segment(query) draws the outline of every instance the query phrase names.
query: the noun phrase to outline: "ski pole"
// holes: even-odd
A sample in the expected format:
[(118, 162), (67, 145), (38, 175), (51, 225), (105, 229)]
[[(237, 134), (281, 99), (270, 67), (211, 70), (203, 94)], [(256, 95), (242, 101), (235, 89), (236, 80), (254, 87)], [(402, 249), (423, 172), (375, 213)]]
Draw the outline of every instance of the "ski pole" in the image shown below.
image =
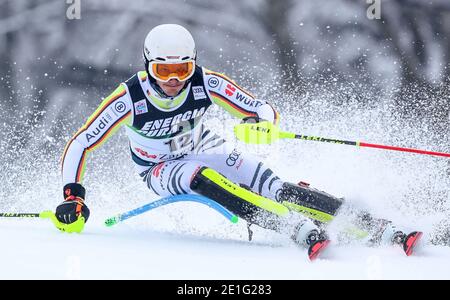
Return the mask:
[(105, 220), (105, 225), (110, 227), (129, 218), (136, 216), (153, 209), (172, 203), (183, 201), (190, 201), (200, 203), (208, 206), (216, 210), (233, 223), (237, 223), (238, 217), (232, 213), (224, 207), (218, 203), (206, 197), (198, 195), (190, 194), (188, 195), (178, 195), (162, 198), (127, 212), (116, 215)]
[(279, 139), (295, 139), (330, 143), (373, 148), (421, 154), (445, 157), (450, 158), (450, 153), (438, 152), (417, 149), (375, 144), (359, 141), (352, 141), (329, 138), (305, 135), (288, 132), (280, 131), (278, 127), (269, 122), (254, 123), (247, 123), (236, 125), (234, 129), (235, 134), (238, 139), (250, 144), (269, 144)]
[(0, 213), (0, 217), (11, 218), (39, 218), (41, 214), (42, 213)]
[(57, 229), (62, 231), (70, 233), (75, 232), (79, 233), (83, 230), (85, 222), (84, 217), (81, 217), (76, 221), (70, 224), (65, 224), (60, 222), (52, 211), (43, 211), (39, 213), (11, 213), (13, 212), (0, 213), (0, 217), (9, 218), (34, 218), (49, 219), (54, 225)]

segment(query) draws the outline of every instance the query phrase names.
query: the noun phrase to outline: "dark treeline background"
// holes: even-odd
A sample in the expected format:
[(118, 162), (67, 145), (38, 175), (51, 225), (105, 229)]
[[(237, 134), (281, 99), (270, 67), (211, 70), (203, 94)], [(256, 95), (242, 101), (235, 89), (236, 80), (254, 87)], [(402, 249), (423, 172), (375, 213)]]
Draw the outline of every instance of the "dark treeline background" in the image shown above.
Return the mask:
[[(62, 0), (0, 0), (0, 94), (3, 124), (16, 119), (18, 108), (29, 130), (23, 130), (14, 139), (23, 146), (29, 139), (28, 134), (40, 124), (45, 124), (50, 136), (58, 137), (60, 125), (54, 120), (63, 120), (74, 110), (82, 109), (81, 103), (96, 104), (119, 83), (143, 68), (141, 57), (143, 39), (150, 28), (161, 23), (179, 23), (192, 31), (197, 43), (199, 64), (232, 76), (243, 85), (254, 89), (272, 83), (271, 89), (264, 96), (272, 96), (271, 102), (277, 102), (275, 95), (290, 90), (302, 96), (313, 90), (327, 90), (342, 84), (352, 87), (351, 96), (365, 106), (383, 100), (383, 95), (394, 95), (397, 110), (406, 116), (429, 119), (436, 131), (448, 131), (450, 92), (450, 2), (446, 0), (425, 1), (419, 0), (385, 0), (381, 2), (381, 19), (370, 20), (366, 14), (369, 4), (364, 0), (302, 0), (192, 1), (108, 0), (80, 1), (80, 19), (69, 20), (65, 14), (70, 5)], [(335, 100), (346, 104), (339, 94)], [(299, 97), (300, 101), (308, 101), (308, 97)]]

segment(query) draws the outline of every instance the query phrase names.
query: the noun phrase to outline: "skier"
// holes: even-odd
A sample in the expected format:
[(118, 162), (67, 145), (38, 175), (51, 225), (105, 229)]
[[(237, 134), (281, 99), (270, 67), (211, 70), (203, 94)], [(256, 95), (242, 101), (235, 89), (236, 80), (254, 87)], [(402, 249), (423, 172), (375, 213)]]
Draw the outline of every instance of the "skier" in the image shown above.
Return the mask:
[[(217, 104), (233, 115), (243, 120), (237, 127), (250, 123), (263, 127), (269, 123), (276, 127), (279, 122), (278, 112), (267, 102), (257, 98), (224, 75), (196, 65), (196, 50), (193, 37), (183, 26), (172, 24), (163, 24), (151, 29), (145, 40), (143, 50), (145, 69), (119, 85), (116, 90), (101, 103), (99, 107), (67, 144), (62, 159), (62, 169), (64, 201), (57, 206), (55, 215), (61, 223), (83, 227), (89, 216), (90, 212), (85, 202), (85, 189), (82, 184), (87, 155), (106, 141), (120, 127), (124, 127), (128, 136), (131, 156), (141, 176), (150, 190), (160, 196), (167, 196), (179, 194), (200, 194), (217, 202), (248, 222), (289, 235), (296, 243), (308, 249), (309, 258), (313, 259), (328, 245), (329, 241), (322, 222), (313, 221), (315, 215), (337, 216), (339, 210), (344, 210), (343, 200), (311, 188), (304, 184), (297, 185), (283, 181), (269, 168), (253, 156), (238, 151), (222, 138), (205, 127), (201, 119), (211, 104)], [(372, 233), (375, 243), (399, 243), (409, 255), (421, 234), (417, 232), (407, 235), (395, 227), (391, 222), (374, 218), (362, 211), (358, 216), (362, 228)]]

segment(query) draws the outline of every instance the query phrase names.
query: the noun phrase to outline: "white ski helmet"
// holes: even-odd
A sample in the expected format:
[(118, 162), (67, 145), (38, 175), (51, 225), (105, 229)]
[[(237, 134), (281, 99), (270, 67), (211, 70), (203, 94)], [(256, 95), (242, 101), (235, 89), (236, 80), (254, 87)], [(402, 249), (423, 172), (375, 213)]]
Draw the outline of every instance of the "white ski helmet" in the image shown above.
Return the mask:
[(186, 81), (194, 74), (195, 70), (196, 51), (194, 39), (187, 29), (182, 26), (175, 24), (163, 24), (153, 28), (147, 35), (145, 39), (143, 53), (147, 72), (155, 79), (166, 82), (173, 78), (176, 78), (181, 81)]

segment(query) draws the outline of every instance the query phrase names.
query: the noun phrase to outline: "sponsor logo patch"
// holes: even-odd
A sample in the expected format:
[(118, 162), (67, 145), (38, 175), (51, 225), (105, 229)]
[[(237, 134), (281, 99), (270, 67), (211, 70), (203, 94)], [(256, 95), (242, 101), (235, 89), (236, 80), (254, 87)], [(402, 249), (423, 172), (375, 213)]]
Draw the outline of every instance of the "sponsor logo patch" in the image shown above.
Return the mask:
[(261, 101), (248, 97), (245, 95), (241, 93), (237, 92), (235, 96), (235, 99), (241, 103), (246, 105), (250, 107), (258, 107), (264, 104)]
[(192, 87), (193, 95), (195, 100), (205, 99), (206, 97), (206, 95), (202, 86), (194, 86)]
[(209, 78), (208, 82), (208, 86), (212, 87), (210, 88), (215, 88), (219, 85), (219, 81), (216, 77), (213, 77)]
[(143, 114), (148, 112), (148, 109), (147, 104), (145, 99), (141, 99), (143, 100), (137, 101), (138, 102), (134, 103), (135, 113), (137, 115)]
[(241, 154), (241, 152), (238, 152), (235, 148), (229, 155), (226, 161), (226, 164), (231, 167), (235, 165)]
[(190, 124), (198, 118), (201, 118), (206, 111), (206, 107), (201, 107), (200, 109), (188, 110), (181, 114), (181, 113), (174, 116), (162, 119), (151, 120), (145, 123), (138, 132), (149, 137), (162, 137), (174, 134), (178, 134), (186, 124)]
[(119, 101), (115, 103), (114, 108), (118, 113), (122, 113), (126, 110), (126, 106), (124, 102), (120, 101)]
[(143, 156), (150, 159), (156, 159), (158, 155), (150, 154), (144, 150), (136, 147), (135, 150), (137, 152)]
[(227, 84), (225, 91), (226, 95), (231, 96), (229, 97), (233, 96), (233, 95), (236, 90), (236, 88), (230, 84)]
[(110, 123), (105, 116), (103, 116), (97, 120), (95, 124), (96, 126), (91, 130), (85, 133), (86, 140), (89, 144), (90, 143), (92, 139), (96, 139), (98, 137), (96, 136), (102, 135), (105, 130), (109, 124)]

